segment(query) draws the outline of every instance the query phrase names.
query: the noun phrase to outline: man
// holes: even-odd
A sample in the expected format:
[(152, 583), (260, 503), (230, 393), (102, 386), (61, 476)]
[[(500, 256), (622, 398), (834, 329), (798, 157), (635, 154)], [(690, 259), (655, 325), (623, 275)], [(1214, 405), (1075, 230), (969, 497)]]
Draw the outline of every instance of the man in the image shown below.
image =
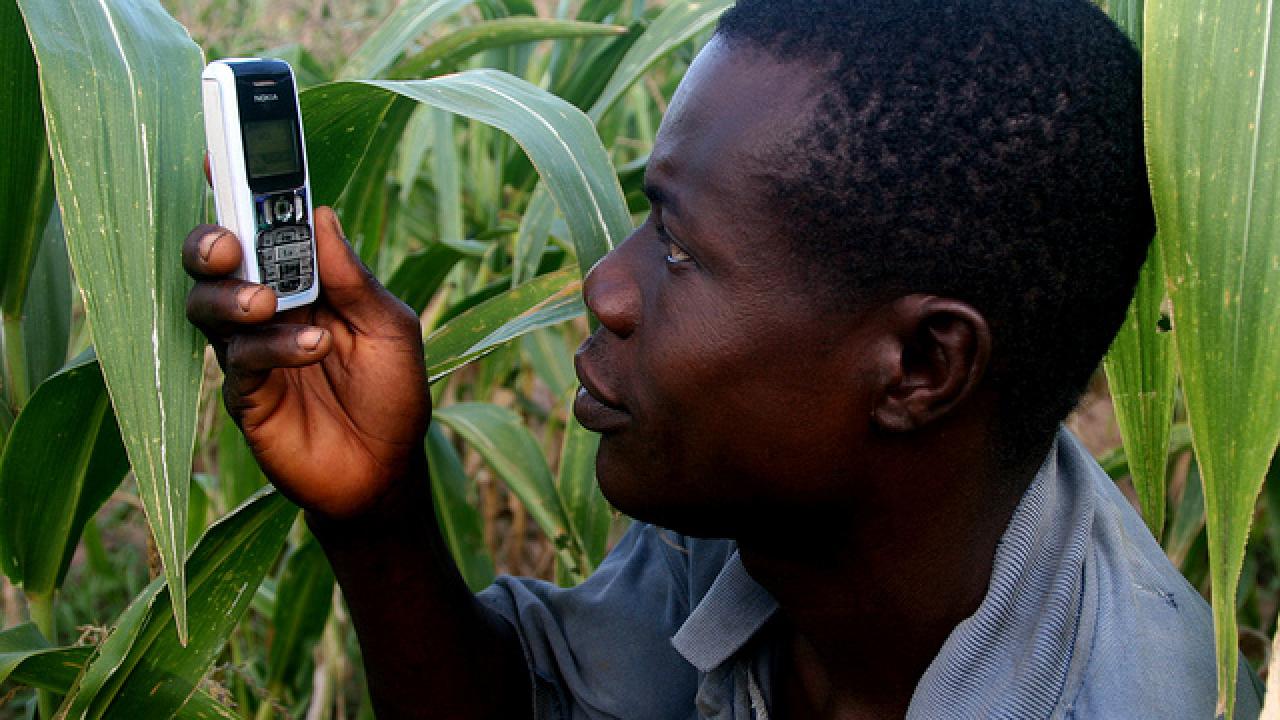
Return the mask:
[[(579, 350), (577, 417), (602, 435), (597, 468), (602, 489), (615, 506), (640, 520), (587, 584), (568, 591), (525, 579), (503, 578), (476, 598), (465, 589), (432, 521), (422, 444), (430, 413), (417, 320), (358, 264), (330, 211), (316, 213), (323, 297), (314, 307), (275, 315), (271, 290), (227, 278), (240, 261), (236, 242), (219, 228), (198, 227), (188, 239), (184, 260), (196, 279), (188, 314), (208, 335), (226, 372), (225, 399), (270, 479), (301, 506), (333, 564), (354, 617), (378, 713), (382, 718), (1209, 718), (1215, 702), (1211, 620), (1206, 605), (1169, 564), (1122, 497), (1070, 435), (1058, 429), (1120, 324), (1153, 231), (1142, 152), (1137, 53), (1103, 15), (1084, 0), (741, 0), (691, 67), (665, 118), (646, 174), (650, 219), (588, 275), (583, 296), (602, 326)], [(1257, 714), (1257, 690), (1242, 669), (1238, 718)]]

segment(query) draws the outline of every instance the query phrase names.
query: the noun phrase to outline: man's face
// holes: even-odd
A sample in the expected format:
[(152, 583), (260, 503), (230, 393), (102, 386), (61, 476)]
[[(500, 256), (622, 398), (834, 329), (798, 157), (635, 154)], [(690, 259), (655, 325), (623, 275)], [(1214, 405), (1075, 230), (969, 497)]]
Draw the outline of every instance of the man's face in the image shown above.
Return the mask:
[(574, 406), (584, 426), (603, 433), (596, 467), (603, 492), (617, 508), (639, 518), (695, 535), (734, 536), (777, 511), (849, 499), (849, 459), (866, 433), (870, 411), (868, 392), (857, 379), (866, 366), (856, 338), (868, 324), (824, 309), (795, 256), (794, 241), (779, 234), (786, 219), (775, 217), (760, 173), (771, 156), (804, 130), (816, 101), (814, 71), (802, 63), (782, 63), (759, 51), (729, 47), (718, 37), (699, 55), (674, 97), (655, 144), (645, 181), (653, 208), (649, 220), (596, 266), (586, 281), (585, 298), (602, 326), (580, 349), (576, 363), (584, 388)]

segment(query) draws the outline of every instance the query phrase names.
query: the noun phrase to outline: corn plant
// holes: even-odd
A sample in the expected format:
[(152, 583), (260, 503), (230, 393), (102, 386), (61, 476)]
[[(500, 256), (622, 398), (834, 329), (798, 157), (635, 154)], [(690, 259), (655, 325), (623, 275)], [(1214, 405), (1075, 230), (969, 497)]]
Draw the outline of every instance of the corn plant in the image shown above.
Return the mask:
[[(37, 3), (4, 1), (0, 27), (17, 73), (3, 105), (20, 137), (3, 175), (4, 219), (20, 230), (19, 241), (5, 246), (6, 460), (0, 461), (0, 556), (7, 576), (25, 592), (34, 623), (0, 632), (0, 678), (36, 687), (40, 716), (265, 717), (306, 707), (362, 706), (340, 669), (351, 640), (323, 556), (296, 521), (296, 510), (269, 489), (226, 415), (204, 410), (199, 401), (201, 353), (181, 309), (188, 284), (177, 262), (180, 238), (208, 214), (199, 167), (202, 144), (195, 82), (204, 57), (183, 28), (152, 0)], [(581, 275), (631, 230), (636, 177), (659, 113), (650, 94), (631, 89), (657, 63), (668, 96), (689, 57), (688, 44), (706, 31), (728, 2), (687, 2), (655, 7), (605, 0), (542, 18), (525, 2), (436, 0), (402, 2), (351, 55), (323, 63), (299, 46), (275, 49), (298, 67), (316, 201), (336, 205), (362, 257), (398, 295), (423, 313), (426, 350), (436, 394), (470, 400), (446, 406), (427, 441), (437, 513), (461, 568), (475, 588), (495, 574), (463, 459), (482, 458), (546, 536), (559, 582), (578, 583), (601, 561), (613, 518), (594, 484), (594, 437), (565, 417), (573, 381), (567, 355), (582, 331)], [(100, 544), (93, 516), (131, 470), (159, 562), (156, 575), (117, 616), (105, 640), (92, 646), (59, 645), (57, 596), (80, 538)], [(490, 402), (514, 372), (550, 400), (516, 407)], [(327, 650), (314, 668), (306, 659), (316, 642)], [(455, 383), (455, 372), (465, 367), (479, 378)], [(231, 669), (208, 677), (220, 657)], [(81, 302), (70, 297), (72, 267)]]
[[(203, 355), (182, 311), (187, 286), (177, 247), (188, 228), (207, 218), (196, 80), (202, 61), (223, 55), (270, 54), (288, 58), (299, 74), (315, 198), (336, 207), (363, 261), (420, 315), (437, 417), (425, 442), (439, 524), (470, 586), (484, 587), (504, 562), (493, 552), (496, 504), (518, 539), (528, 517), (543, 537), (544, 572), (566, 586), (583, 580), (600, 560), (617, 523), (594, 483), (595, 440), (566, 411), (575, 385), (568, 355), (590, 326), (580, 299), (581, 277), (647, 210), (638, 185), (661, 111), (695, 48), (730, 0), (533, 2), (526, 0), (391, 0), (345, 9), (352, 52), (316, 43), (238, 46), (223, 17), (266, 23), (281, 3), (208, 0), (209, 23), (223, 28), (203, 52), (155, 0), (0, 0), (0, 56), (11, 71), (0, 83), (0, 126), (11, 128), (11, 144), (0, 165), (0, 220), (10, 233), (0, 245), (0, 305), (4, 334), (3, 401), (0, 406), (0, 569), (24, 595), (32, 621), (0, 631), (0, 681), (36, 688), (40, 717), (177, 717), (372, 716), (346, 660), (356, 650), (328, 566), (291, 505), (270, 490), (239, 435), (210, 393), (199, 394)], [(1127, 323), (1105, 363), (1125, 446), (1102, 461), (1115, 478), (1131, 477), (1144, 517), (1176, 565), (1212, 596), (1218, 633), (1220, 708), (1233, 708), (1238, 606), (1259, 627), (1265, 603), (1236, 602), (1242, 571), (1246, 593), (1265, 594), (1257, 567), (1280, 553), (1280, 482), (1269, 483), (1262, 504), (1270, 555), (1248, 533), (1280, 427), (1274, 328), (1277, 324), (1276, 154), (1270, 3), (1238, 10), (1216, 0), (1114, 0), (1107, 8), (1145, 53), (1150, 168), (1160, 231)], [(76, 546), (111, 573), (94, 514), (114, 495), (143, 507), (157, 561), (152, 579), (139, 581), (98, 643), (69, 645), (68, 626), (85, 621), (68, 580)]]
[(1266, 80), (1280, 69), (1274, 53), (1272, 3), (1244, 8), (1214, 1), (1129, 0), (1113, 3), (1110, 10), (1143, 51), (1148, 158), (1159, 231), (1130, 314), (1107, 363), (1130, 469), (1146, 520), (1158, 538), (1164, 532), (1166, 499), (1165, 470), (1175, 403), (1175, 383), (1182, 388), (1190, 437), (1201, 479), (1218, 657), (1218, 712), (1230, 717), (1234, 708), (1237, 656), (1236, 594), (1258, 497), (1280, 436), (1280, 375), (1280, 344), (1274, 329), (1280, 321), (1280, 206), (1277, 202), (1280, 127), (1267, 109), (1280, 99), (1280, 88)]

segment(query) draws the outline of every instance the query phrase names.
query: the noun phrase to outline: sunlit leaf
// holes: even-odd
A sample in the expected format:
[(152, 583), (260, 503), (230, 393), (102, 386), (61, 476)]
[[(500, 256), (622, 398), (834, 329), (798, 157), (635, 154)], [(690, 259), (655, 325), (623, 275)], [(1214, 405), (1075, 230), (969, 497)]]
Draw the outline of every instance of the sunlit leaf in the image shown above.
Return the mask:
[(409, 42), (429, 30), (432, 26), (470, 4), (473, 0), (408, 0), (391, 13), (351, 56), (337, 74), (336, 78), (342, 80), (376, 78), (390, 67), (405, 50)]
[(95, 345), (166, 576), (176, 592), (174, 607), (179, 634), (185, 637), (186, 619), (182, 555), (185, 545), (187, 495), (201, 375), (201, 339), (185, 317), (185, 297), (189, 282), (180, 265), (180, 246), (187, 232), (204, 218), (203, 140), (198, 79), (203, 65), (201, 53), (184, 30), (153, 0), (101, 0), (93, 4), (19, 0), (38, 62), (59, 206)]
[(630, 48), (613, 74), (605, 88), (588, 113), (593, 122), (598, 122), (637, 80), (659, 60), (677, 47), (708, 28), (733, 4), (733, 0), (693, 0), (669, 4), (647, 30)]
[(504, 344), (534, 330), (557, 324), (582, 315), (584, 310), (581, 300), (581, 283), (574, 268), (545, 275), (493, 298), (452, 319), (426, 340), (427, 367), (429, 379), (433, 382)]
[(428, 430), (426, 449), (431, 478), (433, 503), (441, 532), (467, 585), (474, 591), (479, 591), (491, 583), (494, 577), (494, 565), (484, 541), (483, 519), (469, 497), (475, 484), (467, 475), (457, 454), (438, 424), (433, 423)]
[(303, 92), (303, 113), (308, 119), (309, 138), (313, 125), (334, 147), (326, 163), (326, 175), (348, 178), (370, 145), (373, 131), (400, 102), (420, 102), (495, 126), (514, 137), (529, 156), (566, 219), (583, 273), (631, 231), (631, 219), (611, 163), (589, 119), (567, 103), (524, 81), (498, 71), (478, 70), (421, 81), (376, 81), (333, 83)]
[(559, 328), (547, 328), (526, 334), (521, 340), (522, 357), (529, 362), (537, 376), (544, 382), (554, 397), (564, 397), (577, 386), (577, 381), (571, 355), (564, 338)]
[(193, 619), (189, 643), (184, 647), (173, 632), (169, 590), (158, 579), (127, 609), (82, 675), (82, 681), (64, 703), (68, 719), (99, 718), (130, 720), (142, 717), (168, 717), (183, 707), (225, 644), (230, 633), (249, 606), (258, 585), (278, 556), (298, 510), (279, 494), (269, 490), (259, 494), (211, 527), (193, 550), (187, 564), (191, 590), (190, 605)]
[(626, 28), (595, 23), (524, 17), (511, 17), (491, 20), (457, 29), (425, 47), (422, 51), (408, 58), (394, 71), (393, 76), (398, 79), (410, 79), (426, 77), (456, 65), (467, 58), (486, 50), (528, 42), (550, 39), (618, 35), (626, 32)]
[(581, 537), (576, 533), (537, 441), (516, 414), (509, 410), (488, 403), (460, 403), (437, 409), (432, 417), (458, 434), (479, 453), (523, 504), (556, 549), (558, 558), (579, 581), (585, 577), (589, 566)]
[(556, 212), (555, 202), (544, 184), (538, 182), (522, 218), (516, 240), (512, 274), (512, 286), (519, 285), (535, 275), (547, 243)]
[(1174, 406), (1176, 377), (1173, 348), (1168, 318), (1163, 313), (1165, 295), (1164, 276), (1159, 255), (1153, 251), (1142, 271), (1136, 293), (1123, 325), (1104, 362), (1117, 419), (1126, 449), (1130, 474), (1140, 501), (1143, 517), (1157, 540), (1162, 536), (1165, 518), (1166, 467)]
[(560, 465), (556, 485), (572, 521), (582, 540), (584, 553), (589, 564), (584, 576), (594, 570), (604, 557), (612, 513), (596, 482), (595, 460), (601, 436), (587, 430), (571, 415), (566, 426), (560, 458)]
[(1273, 109), (1280, 106), (1280, 39), (1271, 1), (1245, 5), (1219, 0), (1196, 3), (1148, 0), (1144, 22), (1144, 78), (1148, 133), (1148, 155), (1163, 259), (1173, 311), (1174, 335), (1194, 444), (1204, 483), (1218, 666), (1219, 712), (1234, 713), (1238, 657), (1235, 597), (1254, 507), (1270, 460), (1280, 438), (1280, 302), (1280, 117)]

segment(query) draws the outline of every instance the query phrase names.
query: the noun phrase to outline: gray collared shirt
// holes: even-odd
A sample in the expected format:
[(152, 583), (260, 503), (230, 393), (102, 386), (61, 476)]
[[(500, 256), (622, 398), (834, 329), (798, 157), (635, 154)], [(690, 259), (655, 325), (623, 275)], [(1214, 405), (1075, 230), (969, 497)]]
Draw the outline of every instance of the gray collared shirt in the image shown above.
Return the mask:
[[(1208, 605), (1171, 565), (1129, 504), (1074, 437), (1064, 430), (1019, 504), (997, 549), (987, 594), (977, 611), (955, 628), (918, 683), (908, 711), (907, 720), (978, 718), (1043, 719), (1203, 720), (1213, 718), (1216, 700), (1212, 621)], [(563, 589), (531, 579), (502, 577), (478, 597), (513, 623), (522, 641), (533, 678), (537, 719), (621, 718), (628, 720), (768, 720), (774, 650), (765, 630), (778, 605), (747, 573), (731, 541), (687, 538), (637, 522), (591, 578), (577, 588)], [(1260, 686), (1241, 658), (1236, 718), (1250, 720), (1259, 714)]]

